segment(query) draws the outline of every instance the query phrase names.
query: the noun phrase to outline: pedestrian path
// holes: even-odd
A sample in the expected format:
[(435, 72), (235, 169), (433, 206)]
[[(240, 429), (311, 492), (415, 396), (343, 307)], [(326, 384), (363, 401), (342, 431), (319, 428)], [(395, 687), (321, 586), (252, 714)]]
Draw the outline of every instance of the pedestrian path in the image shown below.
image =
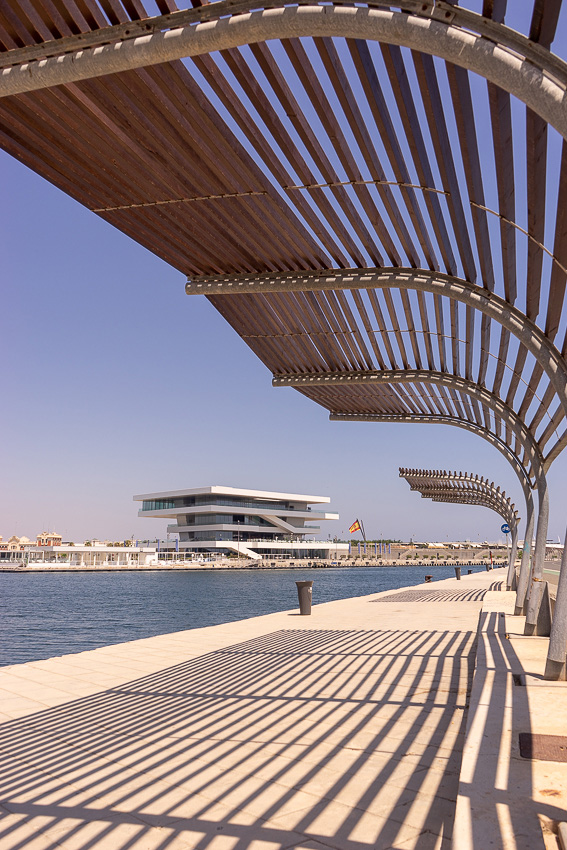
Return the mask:
[(314, 606), (311, 617), (285, 612), (218, 626), (176, 633), (43, 661), (0, 669), (0, 716), (1, 792), (0, 850), (265, 850), (290, 848), (352, 850), (447, 850), (451, 842), (478, 621), (486, 590), (502, 581), (502, 570), (427, 585)]
[(536, 850), (545, 846), (546, 850), (560, 850), (557, 838), (558, 824), (567, 820), (567, 682), (547, 682), (543, 679), (548, 643), (547, 637), (524, 637), (525, 617), (514, 617), (515, 593), (489, 592), (485, 595), (480, 621), (475, 673), (469, 704), (467, 726), (455, 820), (455, 850)]

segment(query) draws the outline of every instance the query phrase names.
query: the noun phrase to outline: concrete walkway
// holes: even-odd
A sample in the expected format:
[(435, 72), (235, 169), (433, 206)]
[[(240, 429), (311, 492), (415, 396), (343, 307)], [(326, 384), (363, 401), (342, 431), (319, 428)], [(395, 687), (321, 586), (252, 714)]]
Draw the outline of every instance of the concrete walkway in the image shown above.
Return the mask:
[(315, 606), (311, 618), (285, 612), (219, 626), (176, 633), (43, 661), (0, 669), (1, 814), (0, 850), (186, 850), (282, 850), (289, 848), (352, 850), (430, 850), (450, 848), (479, 613), (486, 589), (502, 584), (504, 569), (427, 585)]
[[(485, 595), (479, 626), (479, 637), (473, 685), (471, 694), (454, 829), (456, 850), (534, 850), (545, 846), (546, 850), (559, 850), (557, 835), (559, 822), (567, 821), (567, 682), (546, 682), (543, 677), (548, 646), (548, 638), (523, 636), (525, 618), (513, 616), (516, 593), (490, 592)], [(533, 736), (532, 759), (521, 755), (520, 735)], [(557, 737), (551, 742), (547, 736)]]

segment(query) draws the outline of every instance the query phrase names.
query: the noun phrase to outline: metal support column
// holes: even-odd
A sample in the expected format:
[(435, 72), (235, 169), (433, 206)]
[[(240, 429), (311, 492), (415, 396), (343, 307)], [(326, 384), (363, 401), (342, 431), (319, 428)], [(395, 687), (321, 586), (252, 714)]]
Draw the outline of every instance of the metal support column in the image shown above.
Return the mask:
[(567, 536), (566, 532), (560, 570), (554, 614), (551, 629), (549, 646), (544, 678), (551, 680), (566, 679), (567, 631), (567, 547), (565, 543)]
[(514, 614), (519, 615), (523, 614), (525, 600), (529, 581), (530, 569), (530, 559), (535, 520), (535, 512), (533, 499), (530, 490), (526, 497), (526, 505), (527, 515), (523, 549), (517, 587), (515, 609)]
[(524, 635), (531, 635), (535, 633), (541, 599), (543, 574), (547, 537), (547, 533), (549, 514), (549, 497), (547, 480), (542, 468), (536, 470), (539, 507), (535, 546), (531, 574), (528, 588), (526, 618)]
[(515, 563), (517, 551), (518, 529), (517, 525), (511, 528), (511, 546), (508, 570), (507, 579), (507, 589), (511, 589), (515, 572)]

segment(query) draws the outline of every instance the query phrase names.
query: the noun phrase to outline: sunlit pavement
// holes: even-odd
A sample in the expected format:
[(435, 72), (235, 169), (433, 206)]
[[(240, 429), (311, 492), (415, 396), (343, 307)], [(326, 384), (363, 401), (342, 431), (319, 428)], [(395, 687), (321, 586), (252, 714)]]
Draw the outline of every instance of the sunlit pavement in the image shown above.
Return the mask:
[[(287, 848), (363, 850), (450, 848), (451, 844), (479, 616), (484, 599), (483, 631), (464, 763), (454, 847), (534, 847), (534, 833), (543, 847), (539, 816), (555, 817), (561, 804), (556, 797), (541, 805), (526, 777), (535, 763), (523, 761), (520, 791), (508, 753), (513, 752), (516, 716), (523, 723), (539, 705), (537, 694), (558, 693), (562, 686), (518, 686), (511, 697), (509, 680), (522, 662), (517, 643), (530, 648), (532, 668), (540, 663), (533, 653), (543, 639), (507, 639), (501, 628), (512, 630), (521, 618), (499, 618), (511, 595), (490, 589), (502, 587), (503, 569), (406, 589), (315, 606), (309, 618), (286, 612), (218, 626), (181, 632), (0, 670), (2, 777), (0, 850), (63, 848), (67, 850), (174, 850), (178, 848), (280, 850)], [(522, 824), (537, 828), (516, 843), (504, 843), (514, 822), (514, 806), (522, 808)], [(476, 806), (493, 831), (493, 843), (476, 843)], [(493, 795), (476, 795), (477, 783)], [(516, 715), (517, 691), (523, 712)]]

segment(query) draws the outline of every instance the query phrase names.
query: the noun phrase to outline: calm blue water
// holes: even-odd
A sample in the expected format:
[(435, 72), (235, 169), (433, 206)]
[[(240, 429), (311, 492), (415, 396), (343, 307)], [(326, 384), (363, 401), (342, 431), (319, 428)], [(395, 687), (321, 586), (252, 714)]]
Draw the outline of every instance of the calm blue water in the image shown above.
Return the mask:
[(295, 570), (235, 570), (176, 572), (172, 571), (84, 573), (0, 573), (0, 665), (15, 664), (181, 630), (219, 624), (297, 607), (296, 580), (313, 579), (313, 603), (358, 596), (420, 583), (426, 573), (434, 574), (434, 581), (454, 576), (454, 568), (438, 566)]

